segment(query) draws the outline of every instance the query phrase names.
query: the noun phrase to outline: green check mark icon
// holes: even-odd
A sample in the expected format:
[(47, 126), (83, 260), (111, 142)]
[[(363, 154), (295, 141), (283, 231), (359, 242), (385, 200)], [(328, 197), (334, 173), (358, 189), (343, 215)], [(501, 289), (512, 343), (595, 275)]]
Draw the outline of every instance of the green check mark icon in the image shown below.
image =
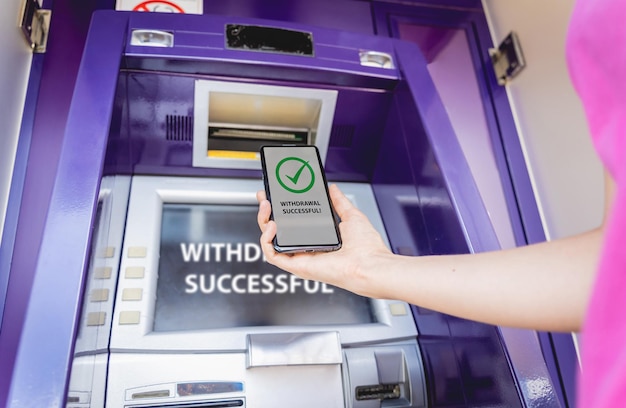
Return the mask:
[[(298, 194), (307, 192), (312, 188), (315, 182), (315, 174), (309, 162), (297, 157), (286, 157), (278, 162), (275, 171), (277, 182), (287, 191)], [(282, 173), (282, 177), (280, 170), (285, 163), (293, 162), (293, 160), (300, 163), (295, 174), (291, 175)], [(296, 187), (300, 180), (302, 173), (306, 168), (310, 174), (310, 180), (306, 186), (300, 186), (303, 188)], [(293, 165), (288, 172), (290, 173), (296, 168)], [(282, 180), (283, 176), (291, 182), (285, 184), (287, 180)]]
[(292, 183), (297, 184), (299, 178), (303, 171), (307, 166), (308, 165), (308, 161), (303, 164), (302, 165), (295, 174), (294, 176), (290, 176), (286, 175), (286, 176)]

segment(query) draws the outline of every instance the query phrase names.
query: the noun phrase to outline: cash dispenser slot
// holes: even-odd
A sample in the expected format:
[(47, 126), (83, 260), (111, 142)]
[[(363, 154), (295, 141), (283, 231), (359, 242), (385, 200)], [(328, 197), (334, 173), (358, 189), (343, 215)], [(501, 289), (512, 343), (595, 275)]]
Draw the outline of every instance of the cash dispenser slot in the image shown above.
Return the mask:
[(275, 144), (313, 144), (317, 146), (324, 161), (328, 147), (338, 91), (334, 90), (204, 80), (195, 80), (194, 93), (193, 167), (260, 169), (259, 151), (261, 146)]
[(308, 129), (284, 129), (264, 128), (238, 127), (220, 124), (209, 124), (209, 138), (214, 140), (219, 139), (234, 139), (270, 141), (279, 141), (285, 143), (293, 143), (304, 144), (308, 141), (309, 135)]
[(228, 124), (219, 124), (209, 123), (208, 136), (210, 148), (207, 153), (209, 157), (227, 157), (256, 159), (261, 146), (272, 144), (308, 144), (310, 139), (310, 133), (309, 129), (303, 128), (280, 128), (252, 126), (240, 126)]

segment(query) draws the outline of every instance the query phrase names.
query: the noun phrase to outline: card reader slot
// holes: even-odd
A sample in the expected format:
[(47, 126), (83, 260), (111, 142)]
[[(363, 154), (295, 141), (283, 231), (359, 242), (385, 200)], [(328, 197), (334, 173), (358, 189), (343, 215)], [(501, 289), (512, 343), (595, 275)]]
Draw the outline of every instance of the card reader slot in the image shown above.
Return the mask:
[(375, 384), (377, 385), (357, 386), (355, 390), (355, 394), (356, 400), (360, 401), (365, 400), (382, 400), (399, 399), (401, 396), (401, 391), (400, 384)]

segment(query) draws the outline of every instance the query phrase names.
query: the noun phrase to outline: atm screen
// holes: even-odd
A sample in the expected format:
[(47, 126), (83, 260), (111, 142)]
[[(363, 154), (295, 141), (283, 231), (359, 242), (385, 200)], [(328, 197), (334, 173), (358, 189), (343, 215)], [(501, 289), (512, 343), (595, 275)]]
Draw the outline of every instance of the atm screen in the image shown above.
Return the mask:
[(256, 221), (257, 205), (197, 204), (163, 203), (157, 288), (153, 331), (159, 332), (216, 329), (256, 326), (365, 324), (375, 322), (370, 300), (335, 287), (312, 281), (302, 280), (265, 262), (259, 244), (260, 233)]

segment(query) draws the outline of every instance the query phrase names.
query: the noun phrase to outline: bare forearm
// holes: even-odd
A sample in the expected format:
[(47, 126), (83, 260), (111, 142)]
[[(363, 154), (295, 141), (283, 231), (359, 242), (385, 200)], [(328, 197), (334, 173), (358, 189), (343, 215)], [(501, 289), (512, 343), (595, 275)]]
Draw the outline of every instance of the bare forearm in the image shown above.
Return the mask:
[(469, 255), (406, 257), (393, 255), (375, 260), (367, 265), (365, 275), (374, 281), (373, 287), (380, 288), (379, 297), (393, 297), (427, 308), (462, 317), (498, 325), (521, 327), (554, 331), (574, 331), (580, 328), (590, 292), (601, 242), (601, 229), (568, 238), (509, 250)]

